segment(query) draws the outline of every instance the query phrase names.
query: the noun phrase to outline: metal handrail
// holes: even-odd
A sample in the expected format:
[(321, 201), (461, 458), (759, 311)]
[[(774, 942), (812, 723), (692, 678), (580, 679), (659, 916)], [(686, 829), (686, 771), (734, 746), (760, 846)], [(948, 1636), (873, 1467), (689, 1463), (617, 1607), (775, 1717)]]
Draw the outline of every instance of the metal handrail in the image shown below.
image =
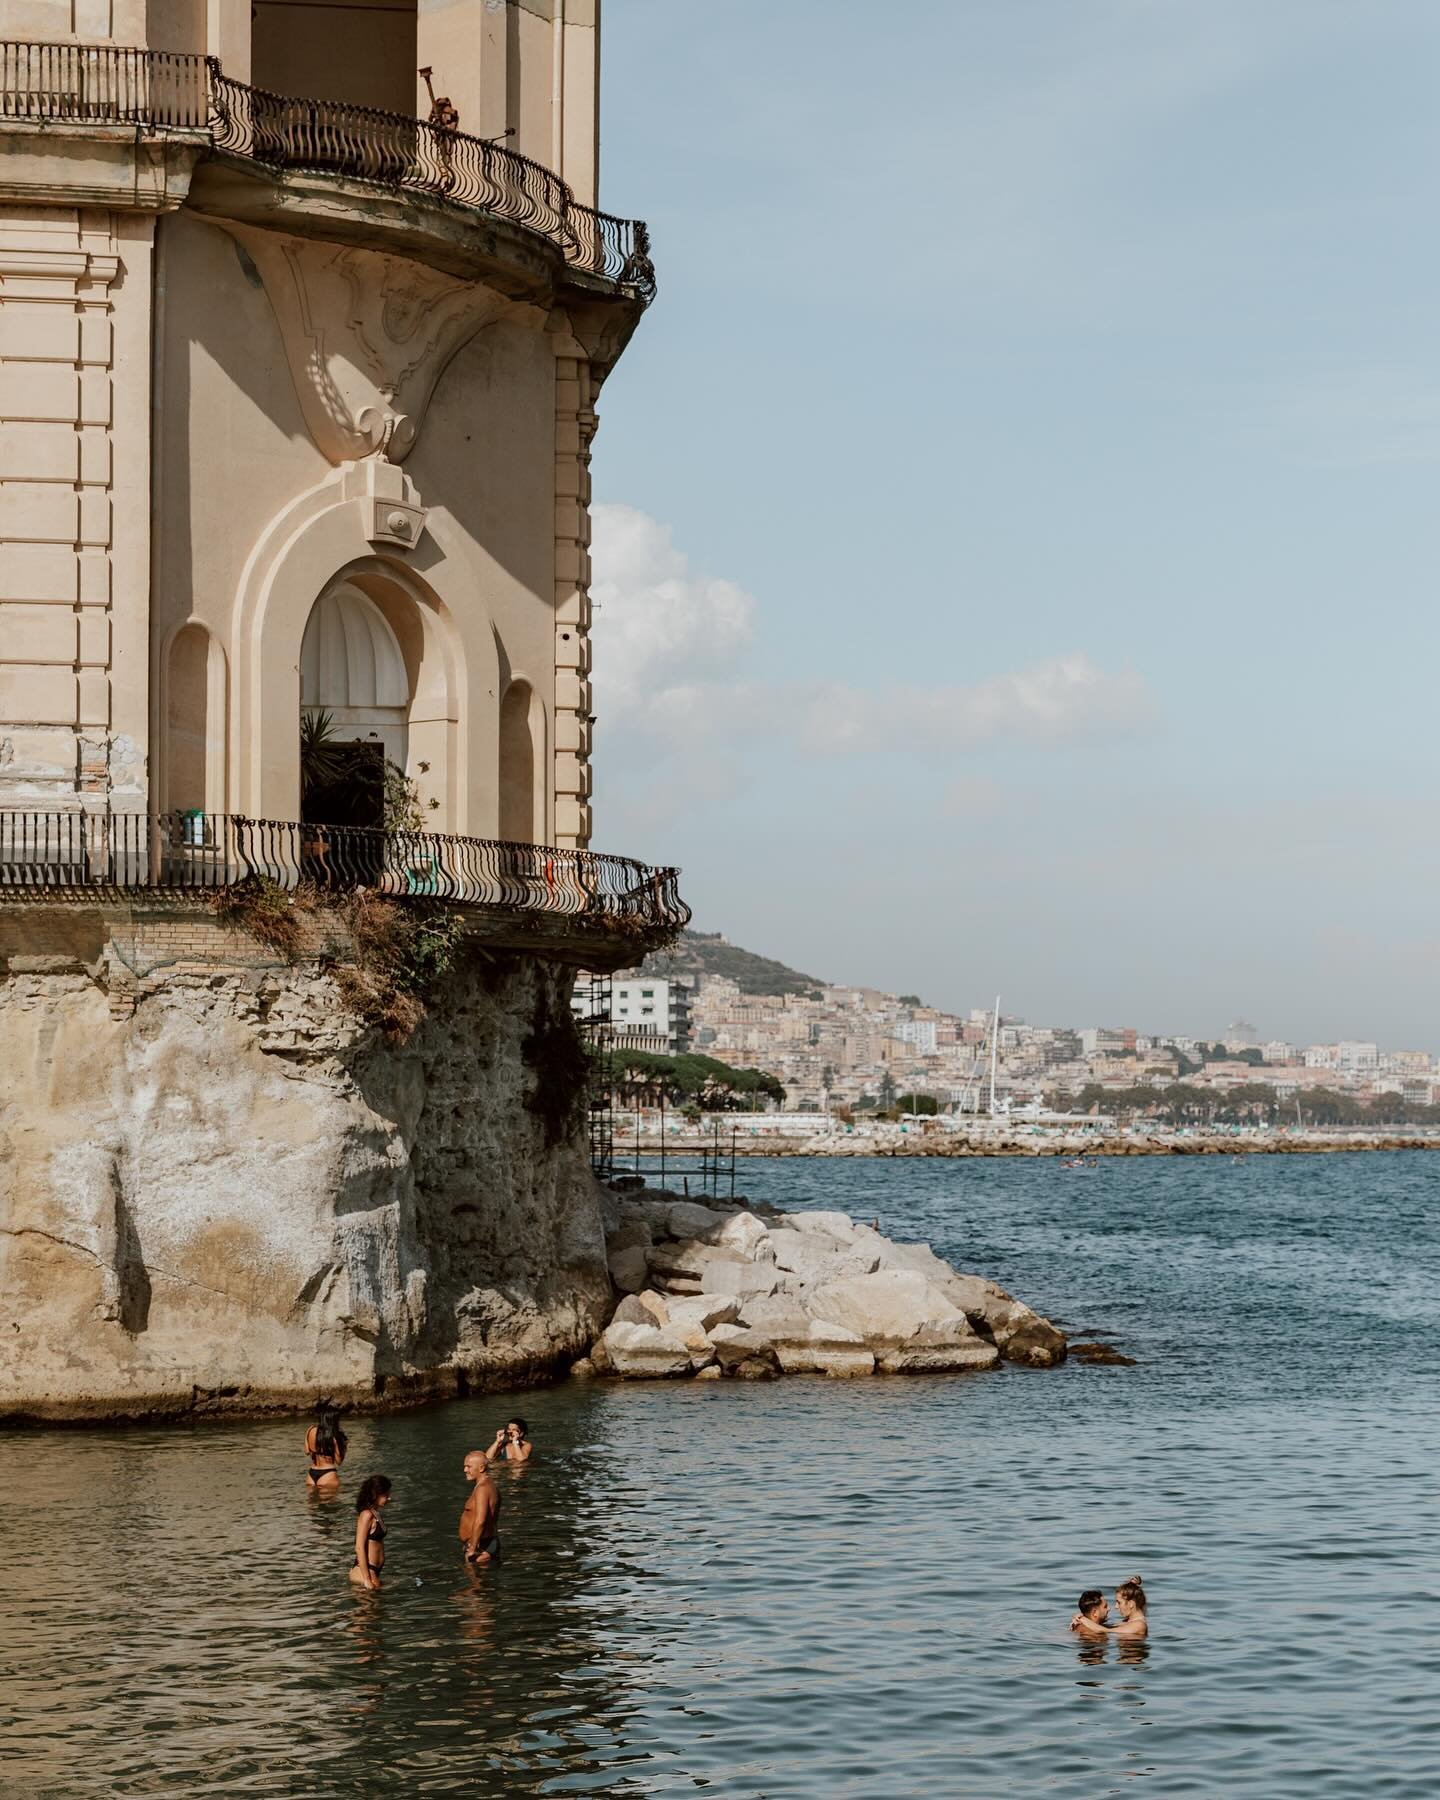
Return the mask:
[(210, 110), (207, 63), (204, 57), (121, 46), (0, 40), (0, 117), (34, 121), (134, 124), (162, 129), (207, 130)]
[(89, 815), (72, 811), (0, 810), (0, 902), (124, 889), (180, 894), (218, 892), (260, 877), (291, 893), (303, 885), (338, 894), (362, 890), (398, 898), (441, 900), (513, 914), (620, 920), (667, 931), (685, 925), (692, 915), (678, 892), (678, 870), (584, 850), (428, 833), (257, 819), (236, 815), (199, 813)]
[(208, 133), (213, 147), (277, 170), (333, 174), (398, 191), (418, 192), (516, 224), (560, 246), (568, 266), (629, 289), (648, 304), (657, 288), (645, 222), (623, 219), (581, 204), (561, 177), (506, 146), (397, 113), (317, 99), (281, 95), (229, 79), (216, 58), (119, 46), (0, 40), (0, 119), (65, 123), (110, 123)]

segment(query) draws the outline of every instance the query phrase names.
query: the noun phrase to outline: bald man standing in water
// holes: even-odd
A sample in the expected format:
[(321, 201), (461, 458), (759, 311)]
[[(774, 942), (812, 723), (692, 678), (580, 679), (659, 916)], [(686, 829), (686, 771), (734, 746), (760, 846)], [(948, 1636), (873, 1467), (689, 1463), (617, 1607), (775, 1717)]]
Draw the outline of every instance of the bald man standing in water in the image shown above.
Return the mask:
[(461, 1515), (458, 1535), (465, 1547), (466, 1562), (482, 1567), (500, 1560), (498, 1524), (501, 1503), (498, 1490), (489, 1472), (489, 1460), (485, 1452), (473, 1449), (464, 1459), (463, 1473), (474, 1484)]

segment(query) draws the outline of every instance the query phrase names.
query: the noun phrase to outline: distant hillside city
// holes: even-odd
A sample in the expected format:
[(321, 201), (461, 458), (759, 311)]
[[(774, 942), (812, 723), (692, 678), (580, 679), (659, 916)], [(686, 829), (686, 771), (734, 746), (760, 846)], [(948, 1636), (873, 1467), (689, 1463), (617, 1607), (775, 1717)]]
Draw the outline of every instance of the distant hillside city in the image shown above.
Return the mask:
[[(989, 1110), (992, 1079), (996, 1104), (1038, 1104), (1062, 1111), (1301, 1118), (1312, 1123), (1342, 1122), (1351, 1116), (1419, 1117), (1440, 1099), (1440, 1069), (1425, 1050), (1383, 1050), (1373, 1041), (1302, 1045), (1262, 1038), (1250, 1023), (1236, 1020), (1219, 1039), (1146, 1032), (1130, 1026), (1039, 1026), (1001, 1012), (997, 1032), (990, 1008), (955, 1014), (925, 1004), (920, 996), (827, 982), (731, 944), (721, 935), (686, 931), (674, 948), (615, 978), (607, 996), (616, 1051), (701, 1056), (774, 1076), (783, 1089), (786, 1110), (956, 1112)], [(576, 1009), (591, 1005), (582, 987)]]

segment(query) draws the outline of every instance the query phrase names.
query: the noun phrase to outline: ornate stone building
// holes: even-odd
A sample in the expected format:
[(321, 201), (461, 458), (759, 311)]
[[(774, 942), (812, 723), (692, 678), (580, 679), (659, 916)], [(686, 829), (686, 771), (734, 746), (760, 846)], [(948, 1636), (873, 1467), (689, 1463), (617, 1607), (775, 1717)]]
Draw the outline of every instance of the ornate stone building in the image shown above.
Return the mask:
[(598, 0), (457, 0), (425, 6), (297, 0), (22, 0), (5, 18), (39, 40), (0, 46), (0, 805), (102, 813), (187, 812), (297, 819), (301, 707), (328, 710), (340, 736), (380, 745), (416, 784), (431, 826), (460, 835), (583, 847), (589, 840), (588, 462), (597, 393), (649, 299), (652, 280), (643, 227), (596, 213)]
[[(598, 0), (11, 0), (0, 19), (0, 479), (0, 1416), (131, 1414), (435, 1391), (562, 1366), (588, 1342), (610, 1294), (584, 1132), (584, 1066), (568, 1009), (574, 967), (615, 968), (686, 918), (673, 873), (590, 852), (589, 465), (597, 396), (654, 291), (644, 225), (596, 211)], [(414, 1005), (396, 1012), (402, 937)]]

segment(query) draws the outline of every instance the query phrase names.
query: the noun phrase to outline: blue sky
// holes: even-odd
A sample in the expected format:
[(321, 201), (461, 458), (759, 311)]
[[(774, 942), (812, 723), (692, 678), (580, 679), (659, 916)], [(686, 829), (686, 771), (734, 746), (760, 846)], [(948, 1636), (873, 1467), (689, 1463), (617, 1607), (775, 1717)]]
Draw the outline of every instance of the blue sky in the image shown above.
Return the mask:
[(602, 203), (652, 223), (661, 296), (604, 392), (596, 451), (596, 845), (682, 865), (697, 923), (817, 973), (967, 1007), (1001, 991), (1007, 1010), (1039, 1021), (1213, 1032), (1241, 1012), (1278, 1037), (1354, 1036), (1440, 1050), (1433, 593), (1440, 556), (1440, 317), (1435, 240), (1440, 9), (1425, 0), (773, 0), (609, 0), (605, 15)]

